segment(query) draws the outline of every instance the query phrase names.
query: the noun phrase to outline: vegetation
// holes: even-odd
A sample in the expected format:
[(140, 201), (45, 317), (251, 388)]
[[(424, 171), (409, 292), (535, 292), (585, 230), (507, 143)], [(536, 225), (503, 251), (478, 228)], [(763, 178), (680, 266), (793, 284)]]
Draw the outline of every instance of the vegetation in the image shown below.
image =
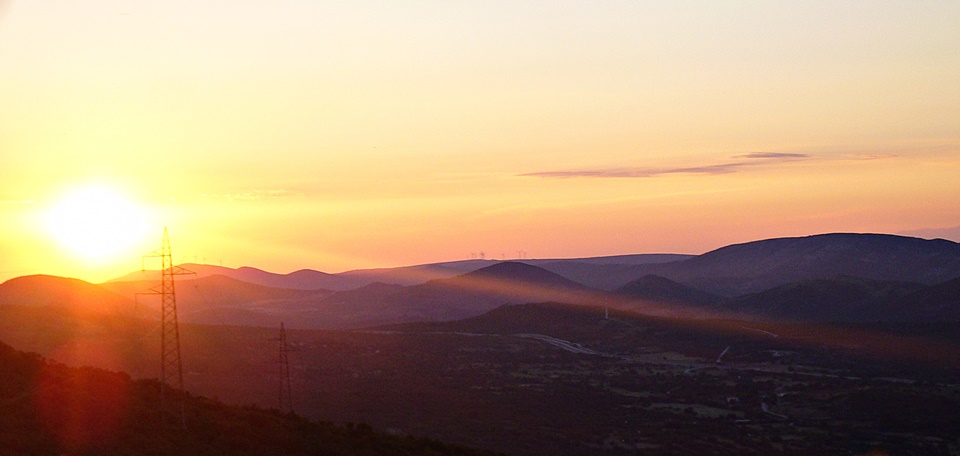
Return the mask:
[[(506, 305), (486, 315), (456, 322), (405, 324), (368, 331), (289, 331), (295, 411), (309, 420), (264, 409), (278, 406), (277, 329), (181, 324), (187, 390), (216, 400), (189, 396), (187, 410), (188, 431), (181, 435), (176, 423), (159, 424), (156, 381), (132, 381), (125, 375), (87, 368), (71, 368), (5, 347), (0, 362), (0, 452), (44, 454), (405, 454), (459, 450), (397, 435), (415, 435), (459, 445), (519, 455), (720, 454), (863, 454), (874, 451), (896, 454), (950, 455), (960, 453), (960, 414), (960, 329), (953, 323), (865, 323), (837, 325), (688, 320), (651, 317), (620, 311), (559, 304)], [(0, 333), (5, 340), (75, 366), (93, 363), (147, 378), (158, 376), (156, 322), (118, 319), (82, 319), (37, 307), (0, 306)], [(319, 422), (370, 424), (337, 427)], [(220, 402), (258, 406), (225, 407)], [(76, 424), (99, 423), (93, 430)]]
[(67, 455), (338, 455), (480, 455), (488, 453), (427, 439), (378, 433), (366, 424), (340, 426), (310, 421), (291, 413), (284, 414), (254, 406), (228, 406), (214, 400), (190, 395), (185, 395), (186, 431), (177, 419), (159, 414), (159, 383), (154, 380), (132, 381), (128, 375), (88, 367), (74, 368), (43, 358), (37, 354), (18, 351), (0, 342), (0, 440), (0, 454)]

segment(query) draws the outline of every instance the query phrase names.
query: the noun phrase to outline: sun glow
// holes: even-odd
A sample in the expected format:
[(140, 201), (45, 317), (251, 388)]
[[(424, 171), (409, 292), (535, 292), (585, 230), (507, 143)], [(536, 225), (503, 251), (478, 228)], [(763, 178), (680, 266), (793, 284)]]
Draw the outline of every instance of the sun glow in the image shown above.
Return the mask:
[(126, 198), (119, 192), (110, 188), (97, 186), (77, 189), (70, 192), (49, 209), (44, 220), (47, 233), (62, 246), (74, 254), (89, 262), (103, 262), (126, 252), (145, 236), (148, 224), (146, 211)]

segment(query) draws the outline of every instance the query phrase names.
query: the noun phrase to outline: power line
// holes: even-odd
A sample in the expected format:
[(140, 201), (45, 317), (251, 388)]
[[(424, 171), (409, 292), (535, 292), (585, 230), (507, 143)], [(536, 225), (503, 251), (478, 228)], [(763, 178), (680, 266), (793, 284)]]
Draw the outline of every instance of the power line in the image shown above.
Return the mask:
[(278, 364), (279, 374), (279, 381), (278, 396), (279, 410), (293, 411), (292, 396), (292, 387), (288, 353), (289, 351), (284, 323), (281, 322), (279, 336), (270, 340), (278, 342), (279, 354)]
[[(162, 266), (161, 285), (141, 294), (155, 294), (161, 296), (161, 350), (160, 411), (161, 419), (169, 413), (175, 414), (179, 413), (181, 427), (185, 430), (186, 426), (182, 361), (180, 345), (180, 337), (175, 289), (174, 276), (194, 273), (178, 266), (173, 266), (172, 251), (167, 229), (165, 226), (161, 249), (144, 256), (144, 258), (160, 258)], [(173, 394), (168, 390), (170, 387), (179, 393)]]

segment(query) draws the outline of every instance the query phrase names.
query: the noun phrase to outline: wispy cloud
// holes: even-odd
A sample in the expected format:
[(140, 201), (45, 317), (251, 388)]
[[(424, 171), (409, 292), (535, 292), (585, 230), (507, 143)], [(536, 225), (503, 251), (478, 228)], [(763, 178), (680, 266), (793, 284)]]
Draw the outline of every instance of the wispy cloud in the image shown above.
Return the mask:
[(803, 159), (810, 158), (809, 154), (797, 153), (766, 152), (755, 152), (751, 153), (732, 156), (734, 158), (766, 159)]
[(679, 174), (691, 174), (714, 175), (734, 173), (743, 168), (765, 166), (781, 163), (810, 159), (811, 155), (799, 153), (755, 152), (732, 156), (731, 158), (739, 160), (722, 163), (683, 167), (666, 167), (662, 168), (650, 167), (631, 167), (609, 168), (586, 170), (571, 170), (538, 172), (519, 174), (524, 177), (557, 178), (649, 178), (666, 175)]

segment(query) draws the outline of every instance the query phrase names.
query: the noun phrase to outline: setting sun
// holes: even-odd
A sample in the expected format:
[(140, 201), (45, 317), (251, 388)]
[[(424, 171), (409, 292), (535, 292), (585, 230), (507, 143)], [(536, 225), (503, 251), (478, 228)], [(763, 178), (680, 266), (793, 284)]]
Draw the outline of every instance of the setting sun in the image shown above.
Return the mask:
[(106, 187), (87, 187), (69, 192), (50, 208), (45, 217), (46, 232), (63, 247), (86, 260), (96, 262), (104, 261), (124, 252), (144, 237), (147, 227), (146, 212), (117, 191)]

